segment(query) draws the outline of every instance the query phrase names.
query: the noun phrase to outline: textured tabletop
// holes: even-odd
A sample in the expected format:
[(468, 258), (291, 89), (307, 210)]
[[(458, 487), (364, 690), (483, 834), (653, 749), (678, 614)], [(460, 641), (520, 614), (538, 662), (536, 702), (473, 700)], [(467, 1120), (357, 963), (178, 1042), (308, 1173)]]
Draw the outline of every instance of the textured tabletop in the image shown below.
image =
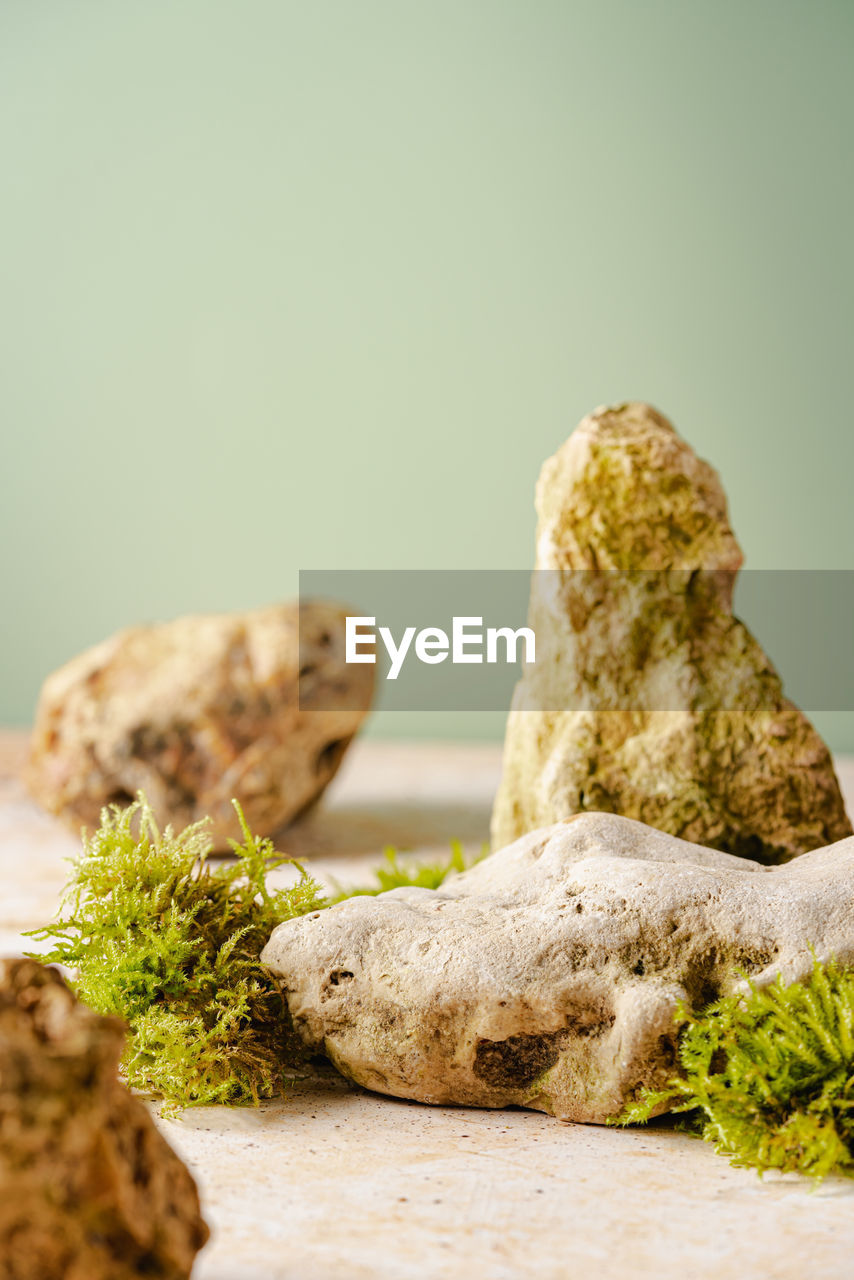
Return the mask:
[[(733, 1278), (849, 1280), (854, 1254), (854, 1183), (832, 1178), (816, 1191), (800, 1178), (734, 1170), (705, 1144), (675, 1132), (666, 1122), (638, 1131), (561, 1124), (536, 1112), (433, 1108), (383, 1098), (352, 1087), (331, 1073), (297, 1082), (286, 1100), (251, 1109), (200, 1108), (159, 1124), (195, 1172), (213, 1235), (193, 1273), (200, 1280), (397, 1280), (462, 1277), (492, 1280), (642, 1277), (687, 1280)], [(474, 851), (485, 838), (501, 753), (494, 745), (362, 742), (356, 743), (322, 805), (283, 842), (288, 851), (310, 860), (315, 875), (345, 883), (362, 882), (387, 843), (431, 857), (456, 836)], [(0, 733), (0, 845), (4, 890), (0, 907), (0, 954), (21, 951), (20, 931), (47, 921), (53, 913), (78, 842), (28, 800), (17, 777), (25, 738)], [(850, 808), (854, 799), (854, 760), (838, 764)]]

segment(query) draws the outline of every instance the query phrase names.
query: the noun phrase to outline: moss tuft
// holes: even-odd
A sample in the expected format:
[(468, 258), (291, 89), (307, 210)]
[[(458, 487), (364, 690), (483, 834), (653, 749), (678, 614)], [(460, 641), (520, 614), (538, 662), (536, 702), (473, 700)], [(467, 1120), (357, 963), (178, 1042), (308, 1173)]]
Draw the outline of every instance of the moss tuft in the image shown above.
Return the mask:
[(352, 897), (363, 896), (374, 896), (401, 887), (417, 887), (437, 890), (450, 876), (464, 871), (488, 854), (489, 845), (484, 845), (479, 856), (472, 862), (467, 861), (461, 842), (452, 839), (450, 857), (446, 860), (434, 863), (420, 863), (409, 865), (400, 862), (398, 852), (393, 846), (387, 846), (384, 850), (385, 863), (374, 871), (376, 884), (339, 891), (329, 905)]
[(122, 1016), (131, 1030), (122, 1064), (130, 1085), (163, 1096), (168, 1108), (203, 1104), (257, 1102), (282, 1090), (287, 1069), (300, 1059), (284, 1000), (258, 958), (275, 925), (326, 905), (318, 886), (302, 869), (296, 886), (275, 891), (267, 889), (267, 872), (292, 860), (276, 855), (271, 841), (253, 837), (237, 804), (244, 842), (231, 841), (236, 861), (212, 867), (208, 861), (212, 843), (204, 821), (175, 834), (170, 827), (160, 833), (149, 805), (141, 795), (134, 805), (103, 809), (100, 828), (84, 844), (58, 921), (30, 935), (53, 941), (53, 950), (38, 959), (77, 971), (73, 984), (80, 997), (97, 1012)]
[(820, 1179), (832, 1173), (854, 1175), (854, 971), (816, 961), (808, 981), (785, 986), (781, 979), (761, 990), (751, 986), (747, 995), (726, 997), (693, 1016), (680, 1009), (679, 1017), (686, 1020), (680, 1034), (679, 1060), (683, 1074), (658, 1091), (648, 1091), (614, 1123), (643, 1123), (662, 1109), (687, 1113), (688, 1126), (738, 1166), (805, 1174)]
[[(315, 881), (293, 860), (277, 854), (271, 841), (253, 836), (236, 801), (244, 842), (231, 841), (235, 861), (210, 866), (212, 841), (205, 821), (175, 833), (169, 826), (162, 833), (143, 794), (127, 808), (115, 805), (102, 811), (100, 828), (85, 843), (57, 921), (29, 936), (53, 941), (50, 953), (32, 958), (73, 970), (72, 985), (82, 1000), (97, 1012), (122, 1016), (130, 1031), (121, 1067), (130, 1085), (163, 1098), (166, 1111), (193, 1105), (254, 1103), (282, 1092), (289, 1073), (304, 1062), (304, 1052), (293, 1030), (285, 1000), (259, 957), (274, 928), (280, 923), (331, 905)], [(466, 869), (462, 847), (455, 841), (447, 863), (406, 866), (389, 847), (385, 865), (376, 872), (378, 886), (340, 891), (334, 901), (408, 885), (436, 888), (451, 874)], [(294, 887), (268, 890), (267, 873), (289, 862), (301, 873)]]

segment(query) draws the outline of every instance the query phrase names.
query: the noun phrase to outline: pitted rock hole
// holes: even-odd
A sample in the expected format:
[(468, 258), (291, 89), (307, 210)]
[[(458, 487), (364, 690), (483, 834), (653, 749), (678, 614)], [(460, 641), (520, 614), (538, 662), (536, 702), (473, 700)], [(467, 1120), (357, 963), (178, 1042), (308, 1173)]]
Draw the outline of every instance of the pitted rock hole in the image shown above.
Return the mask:
[(318, 755), (315, 764), (315, 771), (320, 774), (324, 773), (328, 770), (335, 770), (348, 747), (353, 735), (347, 737), (335, 740), (325, 745)]
[(477, 1044), (473, 1069), (474, 1075), (495, 1088), (518, 1088), (527, 1086), (556, 1063), (568, 1033), (564, 1029), (550, 1034), (536, 1035), (519, 1034), (502, 1041), (480, 1040)]

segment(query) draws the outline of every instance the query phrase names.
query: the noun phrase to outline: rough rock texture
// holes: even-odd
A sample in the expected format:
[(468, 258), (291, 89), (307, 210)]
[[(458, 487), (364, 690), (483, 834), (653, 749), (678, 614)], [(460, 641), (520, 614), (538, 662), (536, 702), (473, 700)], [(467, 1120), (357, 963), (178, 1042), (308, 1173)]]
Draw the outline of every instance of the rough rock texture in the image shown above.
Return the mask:
[(261, 958), (281, 979), (295, 1026), (308, 1045), (326, 1052), (343, 1073), (369, 1089), (419, 1101), (497, 1107), (515, 1104), (549, 1112), (560, 1119), (597, 1122), (618, 1114), (643, 1086), (660, 1087), (674, 1068), (677, 1002), (696, 1008), (739, 986), (739, 968), (761, 985), (782, 972), (787, 981), (805, 977), (812, 965), (811, 943), (819, 957), (854, 963), (854, 837), (775, 869), (679, 840), (634, 821), (607, 814), (584, 814), (527, 835), (435, 891), (410, 887), (354, 899), (276, 928)]
[(139, 1276), (177, 1280), (189, 1276), (195, 1255), (209, 1237), (201, 1216), (196, 1186), (188, 1170), (157, 1131), (144, 1105), (116, 1078), (124, 1036), (120, 1020), (98, 1016), (76, 1000), (57, 971), (28, 960), (0, 960), (0, 1277), (4, 1280), (130, 1280)]
[(517, 686), (506, 732), (503, 778), (493, 812), (493, 848), (500, 848), (523, 833), (581, 811), (603, 810), (634, 818), (689, 840), (767, 862), (779, 862), (852, 833), (828, 750), (805, 716), (783, 694), (780, 680), (758, 642), (732, 614), (732, 590), (743, 557), (728, 522), (725, 494), (715, 471), (697, 457), (664, 417), (647, 405), (634, 403), (593, 412), (543, 467), (537, 489), (538, 535), (529, 619), (537, 637), (537, 658)]
[(96, 825), (103, 804), (130, 801), (138, 789), (144, 790), (160, 822), (181, 826), (210, 815), (217, 847), (226, 848), (228, 837), (240, 835), (230, 799), (237, 797), (255, 834), (270, 835), (318, 798), (334, 775), (371, 702), (373, 666), (344, 664), (344, 608), (320, 602), (277, 606), (241, 614), (185, 617), (168, 623), (125, 630), (74, 659), (47, 678), (39, 702), (27, 781), (36, 800), (74, 825)]

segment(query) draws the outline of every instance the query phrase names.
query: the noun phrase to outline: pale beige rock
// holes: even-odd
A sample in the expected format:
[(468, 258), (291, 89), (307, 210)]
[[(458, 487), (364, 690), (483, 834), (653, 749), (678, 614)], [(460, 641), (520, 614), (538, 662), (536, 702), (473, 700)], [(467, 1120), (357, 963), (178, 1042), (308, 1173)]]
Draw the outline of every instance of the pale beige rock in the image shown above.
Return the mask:
[(782, 973), (787, 981), (805, 977), (816, 955), (854, 962), (854, 837), (775, 869), (686, 842), (625, 818), (588, 813), (525, 836), (439, 889), (400, 888), (374, 898), (360, 897), (276, 928), (261, 958), (282, 981), (295, 1027), (310, 1047), (326, 1052), (342, 1073), (369, 1089), (419, 1101), (497, 1107), (515, 1104), (549, 1112), (560, 1119), (599, 1122), (620, 1113), (644, 1086), (660, 1087), (674, 1067), (679, 1001), (694, 1009), (740, 986), (739, 970), (761, 985)]
[(39, 703), (27, 777), (29, 789), (42, 805), (75, 826), (96, 825), (104, 803), (129, 801), (140, 788), (146, 793), (159, 821), (180, 826), (210, 816), (217, 848), (240, 834), (230, 799), (237, 797), (255, 834), (272, 834), (317, 799), (333, 776), (370, 705), (373, 666), (344, 664), (342, 606), (316, 602), (276, 606), (240, 614), (185, 617), (165, 624), (127, 629), (73, 659), (46, 680)]
[(538, 532), (529, 621), (537, 636), (537, 658), (517, 686), (507, 727), (503, 773), (491, 824), (494, 849), (526, 832), (582, 811), (603, 810), (632, 817), (689, 840), (768, 862), (778, 862), (852, 834), (828, 750), (808, 720), (784, 695), (780, 679), (758, 642), (732, 613), (732, 591), (743, 557), (728, 523), (726, 498), (718, 476), (651, 406), (633, 403), (593, 412), (543, 467), (537, 488)]

